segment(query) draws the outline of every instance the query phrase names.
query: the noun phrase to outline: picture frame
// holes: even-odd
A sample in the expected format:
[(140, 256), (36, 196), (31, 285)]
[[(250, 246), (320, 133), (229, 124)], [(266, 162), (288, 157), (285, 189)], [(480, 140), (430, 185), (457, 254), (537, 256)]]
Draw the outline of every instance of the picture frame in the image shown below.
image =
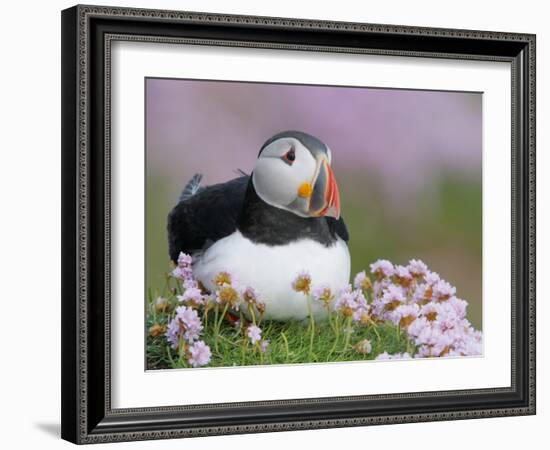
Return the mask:
[[(535, 35), (526, 34), (325, 21), (79, 5), (62, 11), (62, 403), (62, 438), (78, 444), (356, 426), (535, 414)], [(111, 184), (116, 173), (111, 172), (111, 68), (111, 47), (117, 41), (176, 45), (183, 42), (203, 48), (210, 46), (253, 48), (268, 52), (272, 50), (407, 57), (416, 60), (430, 58), (454, 61), (499, 61), (510, 65), (511, 138), (510, 209), (511, 241), (511, 300), (510, 385), (485, 388), (280, 399), (237, 402), (125, 408), (113, 408), (111, 381), (116, 365), (111, 352), (112, 320), (112, 278)], [(142, 158), (141, 150), (136, 149), (136, 158)]]

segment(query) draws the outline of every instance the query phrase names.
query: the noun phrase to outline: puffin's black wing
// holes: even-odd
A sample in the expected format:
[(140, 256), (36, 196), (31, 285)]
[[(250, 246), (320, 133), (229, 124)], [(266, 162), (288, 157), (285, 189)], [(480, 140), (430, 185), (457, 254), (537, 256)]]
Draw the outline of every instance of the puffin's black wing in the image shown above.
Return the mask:
[(184, 190), (179, 202), (169, 214), (167, 227), (169, 248), (169, 254), (172, 261), (177, 262), (179, 252), (190, 253), (202, 250), (218, 240), (234, 232), (236, 228), (236, 223), (242, 209), (245, 193), (250, 176), (242, 176), (227, 182), (199, 188), (198, 183), (201, 177), (197, 175), (189, 182), (193, 182), (193, 193), (189, 195), (189, 184)]
[(338, 236), (347, 243), (349, 240), (349, 234), (346, 226), (342, 216), (337, 220), (332, 217), (326, 217), (326, 218), (330, 231)]

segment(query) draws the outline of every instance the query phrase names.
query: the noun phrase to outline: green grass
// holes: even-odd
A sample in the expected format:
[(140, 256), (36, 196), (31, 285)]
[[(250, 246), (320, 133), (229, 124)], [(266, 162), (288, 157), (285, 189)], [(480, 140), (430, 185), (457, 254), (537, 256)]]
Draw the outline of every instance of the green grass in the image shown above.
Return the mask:
[[(262, 338), (269, 340), (270, 344), (265, 354), (251, 344), (246, 336), (243, 327), (237, 327), (224, 319), (216, 339), (214, 313), (211, 311), (206, 318), (202, 309), (200, 314), (205, 328), (201, 337), (212, 351), (212, 358), (207, 367), (220, 367), (277, 364), (291, 364), (371, 360), (383, 352), (393, 353), (413, 351), (412, 345), (398, 327), (390, 323), (370, 324), (366, 326), (354, 326), (346, 344), (346, 325), (345, 318), (332, 317), (332, 322), (315, 322), (313, 334), (308, 322), (286, 322), (264, 321), (259, 324), (262, 330)], [(149, 330), (156, 324), (166, 326), (171, 319), (178, 304), (176, 296), (177, 288), (172, 288), (168, 279), (163, 295), (168, 299), (168, 308), (164, 311), (154, 311), (153, 304), (157, 294), (149, 293), (147, 301), (147, 369), (164, 369), (189, 367), (184, 354), (180, 357), (177, 350), (172, 349), (164, 334), (152, 336)], [(373, 350), (365, 355), (357, 352), (355, 345), (364, 339), (370, 340)], [(339, 322), (338, 337), (335, 332), (335, 320)]]

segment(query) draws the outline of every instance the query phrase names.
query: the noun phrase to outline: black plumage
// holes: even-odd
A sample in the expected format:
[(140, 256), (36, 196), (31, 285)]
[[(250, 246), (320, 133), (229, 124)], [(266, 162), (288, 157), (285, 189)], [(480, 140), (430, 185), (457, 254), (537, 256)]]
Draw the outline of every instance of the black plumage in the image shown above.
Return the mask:
[(227, 182), (201, 188), (193, 195), (179, 201), (169, 214), (167, 225), (169, 248), (169, 254), (172, 261), (176, 262), (180, 252), (191, 254), (207, 248), (214, 242), (234, 232), (243, 204), (244, 196), (248, 182), (248, 176), (242, 176)]
[(227, 182), (199, 188), (194, 182), (193, 187), (193, 195), (183, 195), (189, 191), (191, 181), (186, 187), (178, 203), (169, 214), (167, 224), (170, 257), (175, 263), (180, 252), (191, 254), (205, 249), (218, 240), (231, 234), (238, 229), (242, 234), (253, 242), (271, 245), (282, 245), (304, 238), (314, 239), (326, 246), (333, 244), (338, 236), (345, 241), (349, 240), (348, 232), (342, 217), (337, 220), (331, 217), (304, 218), (282, 209), (269, 205), (259, 198), (255, 191), (250, 176), (242, 176)]

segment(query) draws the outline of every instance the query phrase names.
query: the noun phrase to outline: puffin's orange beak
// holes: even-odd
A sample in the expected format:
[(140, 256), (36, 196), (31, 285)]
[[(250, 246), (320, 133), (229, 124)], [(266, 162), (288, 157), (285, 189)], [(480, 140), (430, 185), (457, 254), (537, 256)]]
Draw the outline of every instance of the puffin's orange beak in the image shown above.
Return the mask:
[(309, 212), (311, 216), (317, 217), (322, 216), (327, 216), (339, 219), (340, 215), (340, 196), (339, 191), (333, 171), (326, 157), (320, 157), (318, 165), (318, 172), (314, 184), (313, 190), (311, 197)]
[(328, 174), (328, 180), (325, 197), (327, 207), (319, 214), (333, 217), (339, 220), (340, 214), (340, 196), (338, 187), (333, 171), (328, 162), (325, 162), (324, 165)]

